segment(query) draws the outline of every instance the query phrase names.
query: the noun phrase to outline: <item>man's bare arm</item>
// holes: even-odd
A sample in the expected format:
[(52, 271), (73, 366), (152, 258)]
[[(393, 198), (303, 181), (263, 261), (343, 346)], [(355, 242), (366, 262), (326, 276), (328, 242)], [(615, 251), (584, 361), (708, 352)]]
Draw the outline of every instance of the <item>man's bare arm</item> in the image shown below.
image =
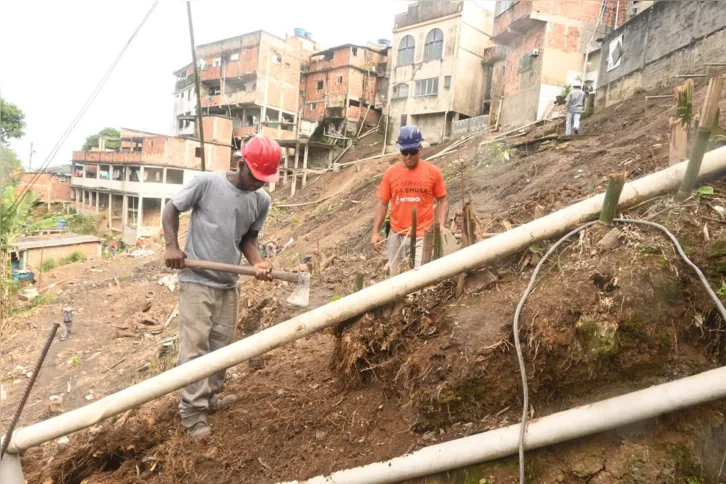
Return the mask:
[(165, 207), (162, 216), (162, 225), (164, 234), (166, 249), (164, 253), (165, 265), (171, 268), (180, 269), (184, 267), (184, 260), (186, 256), (179, 246), (178, 240), (179, 222), (180, 212), (170, 200)]
[(269, 273), (273, 266), (268, 261), (264, 260), (259, 251), (259, 246), (258, 237), (259, 231), (251, 230), (244, 235), (240, 244), (240, 248), (247, 261), (254, 267), (258, 269), (258, 271), (255, 277), (260, 280), (272, 280), (272, 279)]
[(448, 220), (449, 212), (449, 202), (448, 195), (445, 195), (444, 197), (437, 199), (439, 205), (438, 209), (439, 213), (439, 222), (441, 229), (444, 229)]

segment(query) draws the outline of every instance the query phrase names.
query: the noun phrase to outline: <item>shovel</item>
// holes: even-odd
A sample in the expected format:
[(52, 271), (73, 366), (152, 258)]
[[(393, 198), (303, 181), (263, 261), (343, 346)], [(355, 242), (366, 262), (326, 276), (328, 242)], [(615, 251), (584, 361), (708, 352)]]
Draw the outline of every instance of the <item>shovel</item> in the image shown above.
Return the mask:
[[(277, 271), (272, 270), (269, 274), (274, 279), (297, 283), (296, 287), (291, 295), (287, 300), (291, 304), (304, 307), (309, 306), (310, 278), (309, 272), (299, 272), (295, 273), (291, 272)], [(239, 274), (249, 276), (255, 276), (258, 270), (251, 266), (235, 265), (188, 258), (184, 260), (184, 266), (190, 268), (219, 271)]]

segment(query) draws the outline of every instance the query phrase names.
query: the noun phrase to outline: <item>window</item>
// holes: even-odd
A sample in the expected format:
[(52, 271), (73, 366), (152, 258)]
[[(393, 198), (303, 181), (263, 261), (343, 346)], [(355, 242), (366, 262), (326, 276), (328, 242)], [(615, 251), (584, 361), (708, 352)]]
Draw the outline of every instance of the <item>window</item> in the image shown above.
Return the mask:
[(276, 64), (281, 64), (282, 60), (282, 57), (278, 54), (274, 54), (273, 59), (273, 63)]
[(532, 66), (532, 58), (529, 53), (525, 53), (522, 57), (520, 67), (520, 72), (526, 72), (531, 70)]
[(518, 0), (501, 0), (495, 3), (495, 16), (497, 16), (509, 9), (513, 4), (518, 3)]
[(312, 103), (311, 105), (310, 103), (310, 110), (312, 111), (316, 111), (316, 103)]
[(213, 67), (217, 67), (221, 66), (221, 57), (216, 57), (218, 58), (214, 58), (213, 61), (212, 65)]
[(402, 114), (400, 119), (400, 123), (401, 127), (406, 126), (407, 124), (407, 114)]
[(357, 56), (358, 54), (358, 48), (356, 47), (352, 47), (352, 52), (353, 56)]
[(59, 182), (62, 183), (66, 183), (67, 181), (67, 180), (65, 176), (60, 176), (59, 178)]
[(134, 182), (139, 182), (140, 180), (139, 173), (140, 175), (140, 168), (138, 167), (130, 167), (129, 172), (129, 181)]
[(235, 54), (231, 54), (229, 58), (230, 61), (238, 61), (239, 59), (239, 53), (233, 53)]
[(416, 81), (416, 91), (415, 96), (419, 97), (424, 96), (434, 96), (438, 95), (438, 78), (429, 79), (418, 81)]
[(397, 63), (398, 66), (404, 66), (413, 64), (414, 59), (415, 47), (415, 42), (414, 38), (410, 35), (405, 35), (401, 40), (398, 48)]
[(407, 98), (409, 94), (409, 88), (408, 84), (399, 84), (394, 86), (392, 98), (394, 99), (398, 99)]
[(285, 68), (290, 68), (291, 66), (292, 65), (288, 62), (285, 62)]
[(343, 82), (343, 77), (342, 75), (337, 77), (337, 84), (342, 84)]
[(190, 88), (187, 92), (187, 100), (190, 100), (191, 96), (191, 90)]
[(451, 87), (451, 81), (452, 77), (449, 75), (450, 76), (445, 76), (444, 81), (444, 86), (446, 89), (450, 89)]
[(322, 91), (324, 87), (324, 81), (320, 80), (321, 81), (317, 81), (317, 86), (316, 88), (318, 92)]
[(197, 158), (201, 158), (201, 149), (200, 147), (196, 147), (195, 150), (195, 157)]
[(212, 96), (219, 95), (221, 92), (221, 90), (219, 86), (210, 86), (208, 87), (207, 88), (207, 94), (208, 96)]
[(442, 58), (443, 46), (443, 33), (441, 29), (435, 28), (426, 35), (424, 50), (424, 61), (438, 60)]

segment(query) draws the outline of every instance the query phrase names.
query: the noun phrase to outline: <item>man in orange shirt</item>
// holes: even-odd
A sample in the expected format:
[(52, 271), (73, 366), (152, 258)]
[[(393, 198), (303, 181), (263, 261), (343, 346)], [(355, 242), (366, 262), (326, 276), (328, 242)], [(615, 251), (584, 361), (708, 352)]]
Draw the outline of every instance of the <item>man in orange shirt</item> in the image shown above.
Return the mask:
[[(440, 170), (434, 165), (421, 159), (419, 154), (423, 137), (419, 129), (413, 125), (401, 127), (397, 143), (403, 159), (389, 167), (386, 171), (377, 191), (379, 202), (376, 208), (371, 243), (374, 249), (379, 251), (383, 248), (379, 232), (391, 202), (390, 229), (387, 247), (390, 274), (395, 275), (401, 262), (410, 256), (410, 236), (416, 237), (416, 254), (415, 267), (420, 266), (423, 246), (423, 235), (434, 223), (438, 223), (443, 231), (448, 217), (449, 205), (445, 184)], [(415, 206), (417, 210), (417, 223), (416, 234), (411, 234), (412, 210)], [(439, 202), (438, 220), (434, 220), (434, 198)]]

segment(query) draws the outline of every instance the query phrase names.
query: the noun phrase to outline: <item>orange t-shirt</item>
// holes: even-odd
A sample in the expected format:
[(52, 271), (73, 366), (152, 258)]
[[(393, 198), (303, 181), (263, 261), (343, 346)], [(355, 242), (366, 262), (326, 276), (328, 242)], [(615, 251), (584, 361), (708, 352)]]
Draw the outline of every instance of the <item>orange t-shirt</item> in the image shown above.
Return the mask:
[(412, 170), (407, 168), (399, 161), (387, 169), (377, 191), (377, 195), (380, 199), (391, 202), (391, 209), (390, 222), (392, 230), (400, 234), (406, 234), (411, 227), (412, 217), (412, 208), (417, 206), (417, 236), (423, 236), (425, 231), (434, 224), (434, 199), (439, 199), (446, 196), (447, 192), (441, 172), (436, 166), (424, 160), (420, 160), (416, 168)]

